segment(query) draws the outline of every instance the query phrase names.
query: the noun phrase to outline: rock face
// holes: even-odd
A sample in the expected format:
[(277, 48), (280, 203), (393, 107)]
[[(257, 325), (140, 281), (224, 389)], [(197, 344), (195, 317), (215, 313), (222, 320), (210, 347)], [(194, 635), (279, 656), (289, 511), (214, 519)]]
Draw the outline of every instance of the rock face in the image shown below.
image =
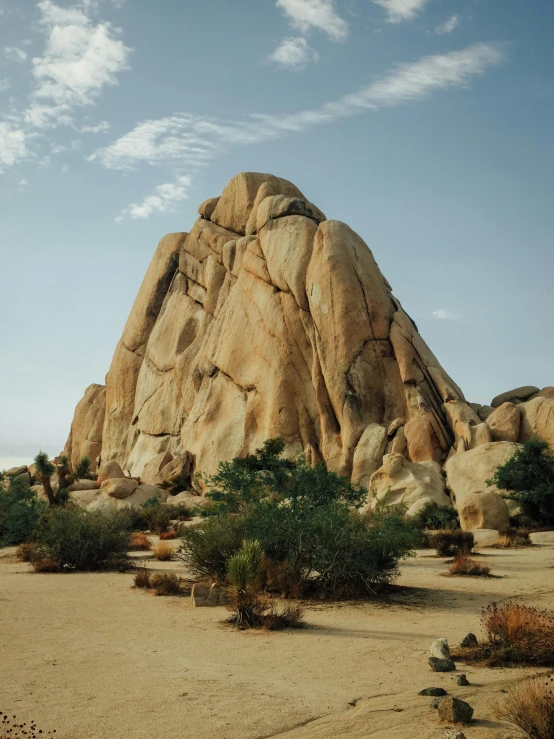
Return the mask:
[[(190, 491), (196, 471), (213, 474), (220, 461), (251, 452), (270, 437), (284, 438), (289, 456), (303, 451), (310, 462), (325, 460), (329, 468), (366, 486), (382, 465), (385, 453), (400, 454), (407, 464), (424, 466), (408, 468), (420, 487), (409, 499), (411, 506), (428, 499), (447, 504), (438, 469), (454, 446), (459, 455), (489, 445), (496, 434), (504, 434), (505, 423), (488, 423), (466, 403), (462, 392), (443, 369), (394, 295), (365, 242), (344, 223), (330, 220), (290, 182), (271, 175), (244, 172), (232, 179), (220, 196), (204, 201), (190, 233), (169, 234), (160, 242), (132, 308), (106, 378), (106, 386), (90, 386), (78, 405), (66, 449), (73, 465), (83, 456), (118, 463), (125, 476), (141, 477), (143, 481)], [(527, 417), (522, 409), (522, 429), (542, 427), (544, 413), (530, 409)]]
[(386, 505), (402, 505), (407, 507), (406, 515), (414, 516), (427, 504), (433, 502), (442, 506), (452, 506), (444, 490), (444, 481), (439, 464), (431, 460), (418, 463), (409, 463), (402, 454), (390, 454), (385, 456), (383, 466), (371, 476), (370, 489), (375, 496), (373, 508), (382, 503)]

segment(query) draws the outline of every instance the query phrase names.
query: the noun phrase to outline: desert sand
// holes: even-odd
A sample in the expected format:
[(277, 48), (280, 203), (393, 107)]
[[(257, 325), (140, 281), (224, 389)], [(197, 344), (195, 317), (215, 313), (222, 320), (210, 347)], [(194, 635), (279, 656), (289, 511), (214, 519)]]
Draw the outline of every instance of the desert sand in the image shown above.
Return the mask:
[[(33, 574), (27, 564), (15, 562), (14, 549), (0, 550), (0, 709), (25, 721), (35, 720), (44, 731), (56, 729), (59, 739), (151, 739), (158, 737), (241, 739), (284, 737), (291, 739), (327, 739), (331, 737), (397, 739), (433, 739), (445, 735), (429, 698), (417, 696), (420, 689), (438, 685), (475, 706), (474, 722), (464, 730), (467, 739), (507, 739), (517, 734), (494, 717), (493, 702), (504, 688), (537, 670), (479, 668), (458, 663), (457, 673), (434, 674), (427, 665), (429, 646), (434, 638), (446, 637), (453, 646), (471, 630), (479, 635), (480, 610), (489, 603), (519, 596), (529, 605), (554, 609), (554, 539), (549, 542), (518, 550), (483, 550), (478, 558), (491, 566), (495, 578), (445, 578), (446, 563), (425, 550), (403, 564), (395, 592), (385, 598), (361, 602), (306, 604), (305, 629), (280, 632), (239, 632), (222, 623), (227, 614), (224, 608), (194, 608), (185, 597), (159, 597), (132, 588), (133, 574)], [(148, 563), (149, 568), (182, 571), (179, 562)], [(463, 671), (472, 685), (459, 688), (454, 678)]]

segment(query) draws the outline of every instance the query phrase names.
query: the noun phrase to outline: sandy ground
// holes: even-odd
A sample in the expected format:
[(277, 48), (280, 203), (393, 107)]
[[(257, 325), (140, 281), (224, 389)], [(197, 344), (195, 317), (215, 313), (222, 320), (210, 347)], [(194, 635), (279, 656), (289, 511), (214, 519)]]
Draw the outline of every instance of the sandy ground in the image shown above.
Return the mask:
[[(516, 596), (538, 607), (554, 608), (554, 542), (519, 550), (485, 550), (481, 557), (499, 578), (449, 578), (441, 576), (447, 565), (425, 551), (403, 565), (399, 591), (382, 601), (308, 605), (304, 630), (277, 632), (239, 632), (221, 623), (227, 614), (224, 608), (193, 608), (188, 598), (158, 597), (132, 588), (132, 574), (33, 574), (28, 565), (14, 562), (13, 549), (0, 550), (0, 709), (25, 721), (33, 719), (45, 730), (56, 729), (59, 739), (133, 739), (173, 738), (248, 739), (271, 737), (294, 739), (362, 738), (397, 739), (437, 739), (445, 735), (436, 712), (418, 690), (438, 685), (475, 706), (475, 721), (463, 731), (468, 739), (517, 737), (515, 733), (494, 718), (493, 702), (503, 689), (533, 671), (492, 669), (458, 666), (458, 673), (436, 674), (426, 665), (431, 640), (445, 636), (454, 645), (469, 631), (478, 632), (481, 607)], [(464, 671), (472, 685), (458, 688), (454, 676)], [(177, 562), (148, 564), (153, 568), (179, 570)]]

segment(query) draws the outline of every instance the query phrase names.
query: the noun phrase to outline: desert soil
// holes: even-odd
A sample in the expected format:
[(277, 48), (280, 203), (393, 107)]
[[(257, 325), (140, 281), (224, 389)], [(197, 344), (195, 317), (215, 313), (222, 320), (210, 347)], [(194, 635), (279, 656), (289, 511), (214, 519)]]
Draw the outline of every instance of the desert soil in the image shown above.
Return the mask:
[[(484, 550), (478, 558), (489, 565), (497, 578), (445, 578), (446, 563), (425, 550), (403, 564), (397, 590), (385, 599), (335, 604), (307, 604), (305, 629), (281, 632), (239, 632), (221, 623), (228, 614), (224, 608), (193, 608), (188, 597), (158, 597), (132, 588), (133, 574), (33, 574), (28, 565), (15, 562), (14, 549), (0, 550), (0, 709), (24, 721), (35, 720), (44, 731), (56, 729), (59, 739), (135, 739), (172, 738), (247, 739), (277, 737), (292, 739), (364, 738), (395, 739), (437, 739), (445, 735), (436, 712), (417, 691), (438, 685), (475, 706), (474, 722), (464, 730), (467, 739), (517, 737), (515, 732), (494, 718), (493, 702), (511, 684), (536, 671), (519, 669), (491, 669), (459, 664), (456, 673), (436, 674), (426, 664), (432, 639), (445, 636), (453, 646), (470, 630), (479, 634), (480, 611), (485, 605), (517, 596), (529, 605), (554, 609), (554, 540), (526, 550)], [(151, 569), (181, 571), (179, 563), (147, 563)], [(463, 671), (472, 685), (459, 688), (454, 678)]]

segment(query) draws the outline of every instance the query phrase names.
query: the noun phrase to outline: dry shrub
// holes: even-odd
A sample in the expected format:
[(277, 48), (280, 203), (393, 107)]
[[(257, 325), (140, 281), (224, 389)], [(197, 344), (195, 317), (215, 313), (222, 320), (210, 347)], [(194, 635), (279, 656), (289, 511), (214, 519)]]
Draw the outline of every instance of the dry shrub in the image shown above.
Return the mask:
[(287, 562), (279, 562), (266, 558), (264, 562), (263, 573), (262, 578), (265, 590), (270, 593), (278, 594), (284, 597), (299, 598), (304, 594), (306, 584), (301, 572), (300, 572)]
[(167, 531), (160, 533), (159, 538), (159, 539), (163, 541), (168, 540), (172, 540), (178, 538), (178, 535), (174, 528)]
[(304, 625), (304, 608), (298, 603), (287, 602), (278, 607), (275, 602), (268, 599), (261, 603), (263, 609), (260, 615), (261, 623), (262, 628), (266, 630), (278, 630), (286, 628), (298, 628)]
[(138, 569), (135, 575), (134, 582), (134, 586), (138, 588), (146, 589), (150, 588), (150, 572), (145, 568), (143, 567)]
[(151, 541), (145, 533), (141, 532), (135, 532), (130, 535), (129, 551), (143, 551), (151, 549)]
[(488, 566), (479, 564), (478, 562), (463, 554), (458, 554), (451, 565), (449, 569), (450, 574), (456, 576), (490, 576), (490, 569)]
[(506, 696), (497, 703), (497, 717), (519, 728), (528, 739), (552, 739), (554, 735), (554, 679), (551, 675), (549, 678), (537, 678), (523, 682), (511, 689)]
[(468, 661), (483, 661), (490, 666), (503, 666), (520, 665), (554, 667), (554, 614), (523, 605), (514, 601), (501, 604), (492, 604), (483, 611), (482, 624), (487, 638), (478, 647), (458, 650), (456, 655)]
[(27, 562), (31, 562), (35, 556), (36, 552), (36, 544), (29, 542), (25, 542), (20, 544), (17, 548), (16, 552), (16, 556), (19, 561)]
[(474, 547), (474, 537), (472, 533), (459, 530), (443, 530), (430, 533), (428, 538), (430, 547), (437, 549), (437, 554), (441, 557), (447, 557), (456, 556), (459, 554), (469, 555)]
[(157, 596), (161, 596), (178, 595), (181, 591), (181, 579), (173, 573), (158, 573), (150, 576), (150, 587), (155, 590)]
[(514, 548), (519, 547), (532, 546), (532, 542), (530, 538), (530, 531), (527, 529), (519, 528), (510, 528), (502, 532), (496, 545), (493, 545), (497, 548)]
[(168, 561), (172, 559), (174, 551), (172, 546), (165, 543), (159, 543), (152, 548), (153, 555), (156, 560), (161, 561)]
[(33, 558), (32, 563), (35, 572), (40, 573), (54, 573), (59, 572), (59, 567), (57, 563), (54, 559), (47, 557), (40, 557), (38, 558)]
[(52, 737), (56, 734), (56, 730), (45, 732), (37, 728), (36, 722), (32, 721), (29, 723), (17, 723), (17, 717), (13, 716), (9, 717), (5, 712), (0, 709), (0, 739), (23, 739), (24, 736), (27, 739), (42, 739), (46, 739), (46, 737)]

